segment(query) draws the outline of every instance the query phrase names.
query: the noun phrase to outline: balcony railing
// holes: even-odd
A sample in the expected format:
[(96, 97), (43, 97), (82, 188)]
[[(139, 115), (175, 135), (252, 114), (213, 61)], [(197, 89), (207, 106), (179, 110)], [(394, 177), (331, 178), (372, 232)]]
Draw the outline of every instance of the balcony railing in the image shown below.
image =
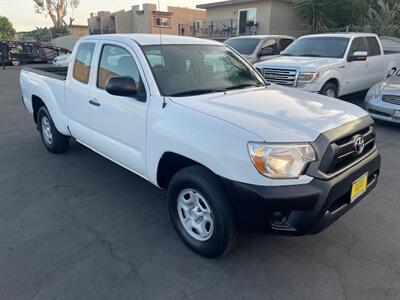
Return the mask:
[(225, 20), (213, 20), (199, 21), (194, 23), (191, 27), (193, 36), (205, 38), (216, 39), (226, 39), (234, 36), (243, 35), (248, 35), (257, 34), (258, 25), (251, 22), (242, 26), (239, 31), (237, 19), (227, 19)]

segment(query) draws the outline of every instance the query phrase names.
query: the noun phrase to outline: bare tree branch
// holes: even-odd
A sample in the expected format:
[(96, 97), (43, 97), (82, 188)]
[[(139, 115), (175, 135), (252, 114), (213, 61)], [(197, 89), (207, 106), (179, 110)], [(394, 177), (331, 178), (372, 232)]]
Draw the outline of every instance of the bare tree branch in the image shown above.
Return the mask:
[[(68, 10), (71, 9), (72, 11), (79, 5), (80, 1), (78, 0), (33, 0), (35, 6), (35, 12), (38, 14), (43, 14), (45, 17), (50, 16), (51, 19), (55, 28), (63, 27), (68, 25), (65, 20), (64, 20), (68, 13)], [(70, 27), (74, 20), (70, 18)]]

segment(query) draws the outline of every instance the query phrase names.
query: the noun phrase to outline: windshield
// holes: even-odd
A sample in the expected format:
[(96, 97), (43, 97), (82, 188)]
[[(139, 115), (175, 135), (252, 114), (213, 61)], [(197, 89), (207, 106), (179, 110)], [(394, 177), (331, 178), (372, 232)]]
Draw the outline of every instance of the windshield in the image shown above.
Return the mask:
[(184, 96), (218, 92), (255, 86), (264, 86), (265, 84), (261, 76), (242, 58), (227, 47), (223, 46), (199, 45), (162, 45), (143, 46), (144, 52), (151, 67), (161, 93), (166, 96)]
[(306, 38), (301, 38), (292, 43), (288, 48), (281, 53), (281, 55), (286, 56), (296, 56), (315, 57), (338, 58), (343, 58), (345, 54), (349, 40), (349, 38), (333, 37), (308, 37)]
[(225, 44), (228, 45), (237, 51), (241, 54), (245, 55), (249, 55), (253, 54), (256, 48), (260, 41), (260, 39), (246, 38), (244, 39), (231, 39), (226, 41)]

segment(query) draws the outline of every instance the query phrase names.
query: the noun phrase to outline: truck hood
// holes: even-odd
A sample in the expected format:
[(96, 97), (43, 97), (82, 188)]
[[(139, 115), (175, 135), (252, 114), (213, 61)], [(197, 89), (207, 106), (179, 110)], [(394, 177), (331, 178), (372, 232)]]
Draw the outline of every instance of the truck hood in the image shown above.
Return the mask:
[(324, 67), (328, 67), (340, 63), (341, 59), (332, 58), (306, 57), (281, 56), (280, 56), (275, 58), (265, 61), (260, 62), (255, 64), (255, 67), (262, 68), (268, 68), (289, 69), (287, 68), (299, 69), (307, 71), (315, 71), (320, 69)]
[(185, 97), (174, 97), (170, 98), (173, 102), (231, 123), (253, 133), (265, 142), (310, 142), (316, 140), (319, 135), (324, 132), (350, 122), (367, 114), (364, 110), (352, 104), (339, 100), (275, 85), (271, 85), (267, 87), (256, 88), (197, 96)]

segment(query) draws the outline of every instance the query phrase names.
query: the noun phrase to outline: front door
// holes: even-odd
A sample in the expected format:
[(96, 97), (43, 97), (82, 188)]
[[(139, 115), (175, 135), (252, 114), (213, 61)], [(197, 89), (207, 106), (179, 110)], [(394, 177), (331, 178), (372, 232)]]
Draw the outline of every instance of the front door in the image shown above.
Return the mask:
[[(90, 94), (90, 100), (91, 104), (89, 110), (95, 141), (95, 149), (103, 155), (136, 173), (143, 176), (145, 175), (145, 152), (146, 120), (147, 112), (146, 91), (141, 79), (142, 77), (136, 63), (136, 59), (133, 51), (123, 44), (105, 42), (99, 46), (100, 60), (97, 70), (96, 82), (92, 86)], [(110, 94), (105, 90), (108, 79), (117, 76), (128, 76), (133, 78), (139, 90), (137, 97), (114, 96)]]

